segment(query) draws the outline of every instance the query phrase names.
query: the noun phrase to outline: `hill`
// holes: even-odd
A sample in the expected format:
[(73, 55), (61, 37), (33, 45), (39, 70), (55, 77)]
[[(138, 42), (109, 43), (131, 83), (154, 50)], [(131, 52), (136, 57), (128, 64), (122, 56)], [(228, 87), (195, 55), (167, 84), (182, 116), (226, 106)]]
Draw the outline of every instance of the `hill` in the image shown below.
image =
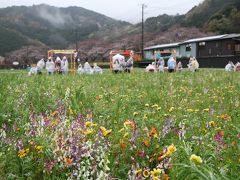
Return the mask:
[(14, 40), (21, 43), (16, 43), (12, 40), (8, 42), (13, 45), (11, 46), (5, 47), (0, 53), (2, 55), (7, 52), (17, 49), (23, 45), (33, 44), (28, 41), (33, 40), (41, 42), (46, 45), (52, 48), (65, 48), (70, 44), (76, 41), (76, 37), (79, 40), (84, 40), (91, 37), (96, 37), (107, 29), (114, 31), (115, 28), (123, 27), (127, 27), (130, 23), (115, 20), (111, 18), (95, 12), (79, 7), (58, 8), (56, 7), (45, 5), (38, 5), (29, 7), (23, 6), (16, 6), (0, 9), (0, 20), (1, 28), (0, 35), (4, 34), (4, 38), (1, 42), (2, 46), (3, 46), (7, 43), (9, 39), (16, 39)]
[(210, 31), (218, 33), (239, 33), (240, 31), (240, 25), (239, 21), (240, 15), (240, 1), (238, 0), (205, 0), (200, 5), (196, 6), (189, 11), (185, 16), (182, 22), (183, 27), (184, 26), (195, 26), (199, 28), (201, 28), (206, 31)]

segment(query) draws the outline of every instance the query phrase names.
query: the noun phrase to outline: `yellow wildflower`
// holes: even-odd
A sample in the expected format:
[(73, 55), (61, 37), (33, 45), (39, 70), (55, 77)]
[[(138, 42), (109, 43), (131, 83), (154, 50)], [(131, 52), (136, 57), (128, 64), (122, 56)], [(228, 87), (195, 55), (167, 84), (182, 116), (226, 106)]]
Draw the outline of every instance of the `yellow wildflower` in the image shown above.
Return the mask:
[(155, 103), (155, 104), (150, 107), (154, 108), (158, 108), (159, 107), (158, 104)]
[(193, 112), (195, 110), (191, 109), (187, 109), (187, 112)]
[(166, 155), (166, 156), (170, 156), (171, 154), (177, 150), (175, 146), (174, 145), (170, 145), (167, 150)]
[(85, 126), (88, 127), (98, 126), (96, 125), (98, 124), (95, 124), (89, 121), (87, 121), (86, 123), (85, 121)]
[(43, 146), (35, 146), (35, 149), (39, 151), (43, 149)]
[(208, 112), (209, 112), (210, 109), (208, 108), (204, 109), (203, 110), (203, 111)]
[(18, 152), (18, 156), (21, 158), (25, 157), (29, 152), (29, 148), (25, 149), (23, 149)]
[(150, 105), (149, 104), (145, 104), (145, 107), (149, 107)]
[(105, 137), (112, 132), (112, 129), (108, 130), (104, 127), (100, 127), (100, 129), (104, 137)]
[(202, 161), (201, 157), (194, 154), (192, 156), (191, 154), (190, 161), (191, 161), (195, 163), (197, 163), (201, 164), (202, 162)]
[(144, 113), (143, 119), (146, 120), (148, 118), (146, 113), (145, 115)]
[(133, 115), (133, 116), (137, 116), (139, 113), (138, 112), (134, 112)]
[(150, 176), (150, 171), (146, 170), (144, 170), (143, 173), (143, 175), (145, 178)]
[(88, 129), (85, 133), (87, 135), (89, 135), (93, 133), (93, 130), (92, 129)]
[(174, 109), (174, 107), (171, 107), (169, 110), (169, 112), (172, 112)]
[(161, 174), (161, 170), (160, 169), (156, 169), (154, 168), (152, 172), (151, 170), (151, 174), (153, 177), (157, 177)]
[(128, 133), (129, 132), (125, 133), (123, 137), (125, 138), (126, 137), (130, 134)]

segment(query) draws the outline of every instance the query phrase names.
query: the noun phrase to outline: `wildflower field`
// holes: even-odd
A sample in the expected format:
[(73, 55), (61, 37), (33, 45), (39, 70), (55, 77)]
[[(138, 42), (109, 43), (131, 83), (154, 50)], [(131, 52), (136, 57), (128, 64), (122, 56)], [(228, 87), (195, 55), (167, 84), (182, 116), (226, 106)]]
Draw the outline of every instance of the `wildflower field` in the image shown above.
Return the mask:
[(74, 75), (60, 76), (56, 75), (50, 76), (46, 75), (27, 77), (25, 72), (13, 74), (4, 73), (0, 74), (0, 179), (31, 179), (35, 180), (48, 179), (78, 179), (82, 180), (91, 179), (103, 180), (108, 179), (149, 179), (153, 180), (184, 179), (204, 179), (208, 180), (223, 179), (239, 179), (240, 161), (240, 73), (229, 73), (219, 70), (201, 70), (195, 73), (190, 72), (154, 74), (147, 74), (140, 70), (135, 70), (130, 74), (114, 74), (107, 72), (101, 75), (83, 76)]

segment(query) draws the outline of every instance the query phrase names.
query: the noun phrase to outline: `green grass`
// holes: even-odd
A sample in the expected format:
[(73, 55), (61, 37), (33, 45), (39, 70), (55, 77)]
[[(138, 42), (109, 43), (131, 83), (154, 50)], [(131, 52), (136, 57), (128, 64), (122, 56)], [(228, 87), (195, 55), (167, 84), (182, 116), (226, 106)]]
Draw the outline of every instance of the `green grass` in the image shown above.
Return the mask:
[[(36, 126), (39, 136), (31, 137), (28, 130), (31, 115), (35, 114), (37, 120), (41, 122), (41, 117), (48, 116), (52, 123), (55, 117), (51, 114), (55, 111), (63, 126), (69, 127), (80, 114), (88, 120), (98, 123), (93, 132), (98, 134), (100, 125), (113, 131), (104, 138), (110, 143), (106, 157), (110, 161), (108, 175), (113, 178), (126, 179), (129, 171), (134, 174), (136, 170), (147, 168), (151, 171), (155, 168), (160, 168), (163, 162), (169, 166), (162, 169), (162, 173), (159, 177), (163, 177), (163, 172), (173, 179), (239, 179), (238, 175), (240, 159), (240, 127), (239, 123), (240, 113), (239, 103), (240, 79), (239, 73), (229, 73), (219, 70), (211, 70), (205, 69), (195, 73), (187, 72), (178, 73), (148, 74), (138, 69), (130, 74), (113, 74), (107, 71), (102, 75), (90, 75), (80, 76), (76, 75), (60, 76), (56, 75), (52, 76), (45, 75), (28, 77), (24, 70), (19, 73), (0, 73), (0, 124), (7, 124), (6, 138), (0, 130), (0, 163), (0, 175), (6, 179), (24, 178), (33, 179), (64, 179), (73, 172), (74, 166), (64, 167), (64, 159), (56, 164), (51, 173), (45, 173), (43, 165), (46, 159), (57, 158), (58, 154), (54, 156), (55, 143), (47, 138), (59, 134), (58, 130), (49, 131)], [(172, 153), (171, 158), (166, 157), (162, 163), (158, 161), (160, 151), (166, 152), (171, 143), (178, 149)], [(16, 149), (16, 140), (21, 140), (24, 148), (30, 148), (30, 153), (22, 158), (16, 157), (20, 149)], [(29, 144), (31, 140), (44, 147), (41, 158)], [(192, 153), (200, 156), (203, 161), (200, 165), (189, 160)], [(89, 141), (95, 142), (96, 137), (86, 135)], [(149, 136), (153, 131), (154, 127), (157, 134), (155, 138)], [(131, 129), (129, 125), (123, 122), (131, 122), (136, 127)], [(184, 136), (180, 138), (177, 132), (185, 132)], [(66, 136), (70, 134), (70, 129), (65, 129)], [(7, 138), (11, 139), (11, 143), (4, 143)], [(149, 146), (143, 145), (144, 141), (149, 141)], [(144, 158), (137, 154), (144, 151)], [(32, 158), (38, 159), (34, 164), (31, 160)], [(66, 109), (63, 114), (61, 108)], [(220, 141), (216, 140), (218, 134)], [(134, 176), (142, 176), (141, 173)], [(44, 130), (43, 134), (39, 133)]]

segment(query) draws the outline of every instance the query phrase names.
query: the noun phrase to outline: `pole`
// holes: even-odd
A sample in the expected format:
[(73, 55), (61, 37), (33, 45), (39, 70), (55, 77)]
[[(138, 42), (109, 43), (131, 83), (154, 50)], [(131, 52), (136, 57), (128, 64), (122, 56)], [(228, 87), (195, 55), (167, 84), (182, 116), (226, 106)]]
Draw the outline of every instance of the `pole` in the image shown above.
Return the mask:
[(142, 53), (142, 60), (144, 57), (144, 8), (147, 6), (144, 4), (142, 4), (142, 45), (141, 49)]
[(78, 32), (79, 31), (75, 30), (75, 35), (76, 47), (76, 51), (78, 54)]

